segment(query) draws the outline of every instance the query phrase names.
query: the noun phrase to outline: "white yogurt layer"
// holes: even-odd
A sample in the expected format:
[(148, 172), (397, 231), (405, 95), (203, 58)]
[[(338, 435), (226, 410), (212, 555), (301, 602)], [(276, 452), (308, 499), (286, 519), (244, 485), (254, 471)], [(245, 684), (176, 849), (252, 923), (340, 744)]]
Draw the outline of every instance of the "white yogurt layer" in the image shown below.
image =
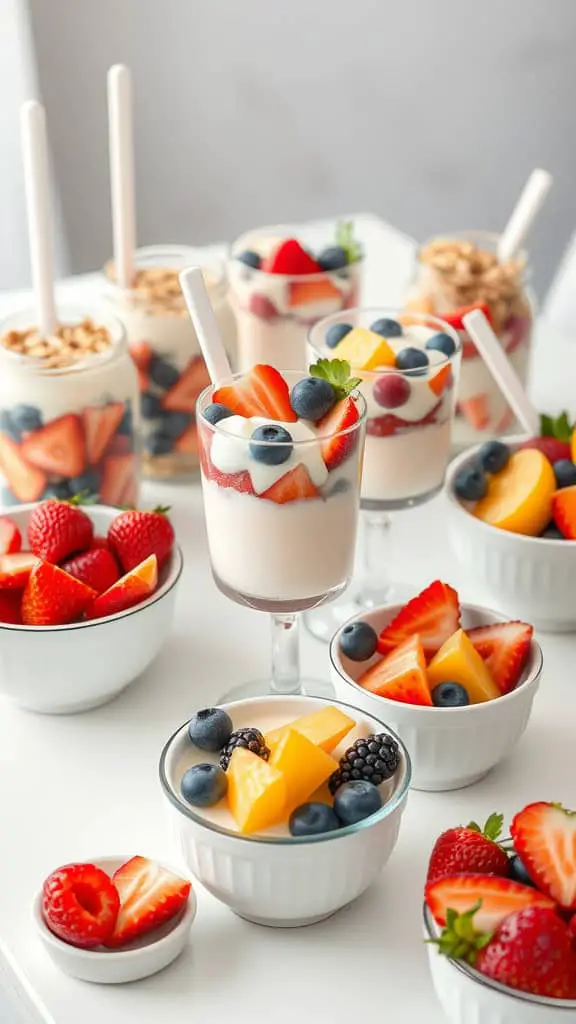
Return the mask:
[(443, 422), (417, 427), (412, 430), (387, 437), (366, 436), (362, 476), (361, 494), (363, 499), (369, 501), (388, 502), (409, 501), (439, 489), (443, 483), (451, 446), (451, 420), (446, 418)]
[[(269, 488), (278, 480), (300, 464), (305, 466), (314, 485), (319, 489), (327, 481), (328, 473), (322, 455), (316, 432), (310, 424), (302, 420), (286, 423), (258, 417), (247, 418), (235, 415), (220, 421), (213, 436), (210, 457), (213, 464), (219, 472), (226, 474), (234, 474), (244, 471), (249, 473), (255, 494), (261, 494)], [(254, 458), (250, 453), (249, 440), (257, 427), (271, 424), (284, 427), (288, 431), (296, 445), (288, 459), (280, 465), (269, 465)], [(298, 444), (298, 442), (312, 442), (305, 444)]]

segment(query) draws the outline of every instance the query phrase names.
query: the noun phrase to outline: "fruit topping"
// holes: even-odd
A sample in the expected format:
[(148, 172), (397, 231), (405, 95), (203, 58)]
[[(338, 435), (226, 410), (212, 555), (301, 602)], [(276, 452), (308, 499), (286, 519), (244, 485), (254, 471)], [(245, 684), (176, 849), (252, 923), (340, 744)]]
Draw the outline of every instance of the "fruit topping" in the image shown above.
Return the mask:
[(214, 425), (220, 421), (233, 415), (232, 411), (226, 406), (220, 403), (210, 403), (203, 411), (202, 415), (208, 422)]
[(269, 759), (270, 751), (261, 732), (257, 728), (249, 727), (245, 727), (232, 731), (228, 740), (222, 749), (220, 756), (220, 765), (224, 771), (227, 771), (230, 763), (233, 752), (237, 749), (244, 749), (266, 761)]
[(213, 402), (227, 406), (234, 414), (246, 417), (258, 416), (272, 419), (285, 423), (297, 421), (297, 417), (291, 407), (288, 385), (282, 376), (274, 367), (263, 364), (258, 364), (232, 384), (220, 387), (213, 394)]
[(432, 703), (435, 707), (448, 708), (452, 708), (463, 707), (469, 705), (470, 701), (469, 695), (465, 687), (458, 683), (447, 681), (436, 685), (431, 692)]
[(319, 264), (301, 245), (296, 239), (288, 239), (281, 242), (277, 248), (267, 257), (262, 261), (261, 270), (267, 273), (293, 276), (320, 273), (321, 269)]
[(497, 928), (493, 935), (483, 935), (480, 942), (480, 948), (474, 960), (474, 967), (484, 975), (500, 983), (531, 994), (559, 999), (576, 999), (576, 957), (567, 926), (552, 909), (529, 907), (506, 918)]
[(552, 502), (552, 512), (555, 523), (564, 538), (568, 540), (576, 540), (576, 485), (560, 489), (553, 495)]
[(499, 814), (492, 814), (487, 820), (482, 830), (474, 821), (465, 827), (461, 826), (450, 829), (441, 834), (435, 843), (429, 861), (426, 881), (429, 886), (444, 876), (467, 873), (509, 876), (510, 864), (506, 851), (496, 842), (502, 834), (503, 816)]
[(558, 461), (567, 459), (571, 459), (570, 445), (566, 442), (553, 437), (543, 436), (545, 437), (536, 437), (518, 444), (518, 450), (536, 450), (540, 452), (553, 464)]
[(153, 511), (126, 510), (115, 517), (108, 530), (107, 538), (110, 546), (125, 572), (136, 567), (151, 555), (155, 555), (159, 569), (162, 568), (169, 558), (173, 548), (175, 537), (172, 525), (166, 514), (170, 509), (159, 507)]
[(86, 407), (83, 412), (83, 420), (87, 462), (91, 465), (95, 465), (100, 462), (107, 447), (117, 430), (125, 412), (125, 405), (121, 402), (114, 402), (101, 407)]
[(344, 323), (337, 323), (329, 327), (326, 333), (324, 341), (326, 347), (333, 349), (337, 347), (345, 336), (352, 331), (352, 325)]
[(457, 682), (465, 688), (473, 705), (499, 697), (500, 692), (486, 665), (465, 632), (461, 628), (442, 645), (428, 666), (428, 676), (432, 689), (442, 682)]
[(36, 626), (52, 626), (65, 625), (78, 620), (96, 597), (96, 591), (79, 580), (69, 575), (57, 566), (45, 561), (38, 561), (30, 573), (22, 598), (22, 620), (25, 625)]
[(13, 520), (6, 516), (0, 516), (0, 557), (7, 554), (11, 554), (20, 552), (22, 544), (22, 537), (18, 526)]
[(488, 305), (482, 301), (477, 301), (469, 305), (459, 307), (448, 313), (442, 313), (442, 320), (457, 330), (465, 330), (463, 323), (463, 318), (469, 313), (476, 310), (480, 310), (486, 317), (491, 325), (493, 321), (491, 313)]
[(410, 704), (432, 707), (432, 703), (424, 653), (419, 635), (409, 637), (363, 674), (358, 681), (362, 687), (384, 698)]
[(228, 788), (227, 792), (229, 808), (240, 832), (245, 834), (263, 830), (280, 820), (286, 803), (286, 783), (281, 773), (258, 755), (243, 747), (236, 747), (232, 752), (227, 770)]
[(233, 732), (233, 724), (229, 715), (222, 708), (209, 708), (198, 711), (190, 721), (188, 727), (188, 734), (191, 741), (195, 746), (202, 750), (214, 753), (218, 752), (228, 744)]
[(21, 595), (19, 591), (13, 590), (0, 590), (0, 623), (5, 624), (22, 625), (21, 608)]
[(120, 577), (118, 565), (113, 554), (105, 548), (94, 548), (81, 553), (62, 563), (61, 567), (65, 572), (86, 584), (99, 594), (110, 588)]
[(289, 820), (289, 831), (292, 836), (311, 836), (333, 831), (342, 827), (339, 819), (332, 808), (324, 803), (318, 802), (308, 802), (297, 807), (291, 814)]
[(288, 813), (310, 798), (320, 785), (328, 780), (338, 768), (336, 760), (302, 734), (288, 727), (280, 740), (269, 755), (269, 764), (282, 774), (286, 786), (285, 809)]
[(108, 455), (102, 465), (102, 476), (99, 489), (101, 503), (117, 507), (133, 504), (136, 497), (135, 477), (136, 467), (135, 456), (132, 454)]
[(139, 381), (139, 385), (141, 392), (146, 391), (149, 382), (148, 377), (148, 370), (152, 356), (152, 350), (150, 345), (145, 341), (135, 342), (130, 344), (130, 355), (137, 368)]
[(265, 739), (266, 744), (271, 751), (281, 740), (287, 728), (297, 731), (306, 737), (313, 743), (330, 754), (333, 750), (355, 725), (355, 721), (345, 714), (340, 709), (333, 706), (329, 706), (292, 721), (287, 725), (266, 734)]
[(477, 902), (482, 903), (475, 913), (475, 927), (480, 931), (493, 931), (509, 915), (530, 906), (543, 908), (554, 909), (556, 903), (544, 894), (504, 877), (482, 873), (466, 872), (442, 877), (426, 885), (425, 892), (426, 903), (437, 924), (446, 926), (448, 914), (452, 911), (461, 914), (471, 910)]
[(20, 590), (25, 587), (31, 572), (38, 561), (38, 557), (31, 552), (27, 551), (0, 556), (0, 590), (7, 590), (9, 589)]
[(395, 359), (395, 365), (397, 369), (410, 373), (414, 376), (426, 373), (429, 363), (429, 358), (425, 351), (419, 348), (413, 347), (406, 347), (397, 353)]
[(576, 466), (570, 459), (564, 459), (556, 461), (553, 465), (553, 468), (557, 486), (559, 489), (576, 485)]
[(378, 642), (378, 648), (381, 654), (387, 654), (392, 651), (400, 644), (415, 634), (419, 636), (424, 654), (429, 657), (436, 653), (443, 643), (460, 627), (460, 609), (458, 595), (452, 587), (437, 579), (406, 604), (391, 622), (381, 631)]
[(161, 410), (194, 414), (197, 400), (200, 394), (211, 382), (203, 358), (199, 355), (193, 357), (168, 392), (161, 399)]
[(486, 496), (488, 492), (488, 481), (482, 469), (478, 465), (471, 464), (461, 468), (456, 475), (454, 482), (454, 490), (457, 497), (464, 501), (478, 501)]
[(317, 424), (319, 438), (326, 438), (321, 445), (322, 456), (327, 469), (332, 471), (344, 462), (352, 452), (357, 442), (357, 431), (352, 429), (359, 419), (359, 413), (355, 401), (351, 398), (344, 398), (335, 405)]
[(449, 364), (444, 366), (432, 376), (428, 377), (427, 384), (431, 391), (439, 398), (445, 391), (453, 386), (453, 381), (452, 366)]
[(93, 523), (87, 514), (72, 502), (63, 502), (55, 500), (47, 500), (32, 510), (28, 526), (28, 542), (33, 553), (46, 561), (58, 563), (75, 553), (90, 548), (94, 532)]
[(349, 362), (355, 369), (368, 371), (387, 366), (393, 367), (395, 363), (395, 355), (385, 338), (364, 327), (353, 327), (339, 343), (336, 350), (338, 358)]
[(249, 302), (248, 307), (250, 312), (255, 316), (265, 321), (270, 322), (278, 318), (279, 314), (278, 310), (268, 296), (263, 295), (256, 293), (252, 293), (249, 298)]
[(456, 350), (456, 346), (452, 337), (448, 334), (444, 332), (439, 332), (428, 339), (425, 344), (425, 348), (430, 351), (440, 351), (449, 358), (453, 356)]
[(313, 483), (305, 466), (300, 464), (281, 477), (270, 487), (260, 495), (261, 498), (283, 504), (290, 502), (318, 498), (320, 493)]
[(538, 536), (552, 518), (552, 501), (556, 485), (553, 469), (545, 455), (534, 449), (524, 449), (513, 452), (504, 470), (488, 479), (488, 492), (485, 497), (479, 500), (473, 511), (474, 515), (485, 523), (504, 530), (530, 536)]
[(82, 473), (86, 463), (86, 450), (81, 418), (74, 414), (66, 414), (48, 423), (39, 429), (27, 435), (21, 445), (21, 453), (24, 459), (46, 473), (67, 477), (74, 477)]
[(360, 780), (343, 783), (334, 795), (334, 812), (343, 826), (352, 825), (364, 819), (377, 812), (382, 807), (382, 797), (377, 787), (372, 782), (365, 780)]
[(379, 318), (370, 325), (370, 330), (375, 333), (378, 334), (387, 339), (401, 337), (403, 333), (402, 325), (396, 320), (388, 318)]
[(245, 250), (235, 254), (235, 259), (236, 259), (253, 269), (259, 269), (261, 265), (261, 258), (259, 254), (251, 250)]
[(138, 856), (130, 860), (115, 872), (112, 879), (120, 898), (120, 907), (112, 936), (104, 942), (109, 948), (116, 948), (148, 934), (178, 915), (184, 908), (188, 900), (191, 887), (190, 882), (174, 874), (158, 863)]
[(340, 291), (328, 278), (320, 279), (297, 278), (289, 282), (288, 289), (288, 304), (290, 308), (295, 308), (313, 305), (319, 303), (328, 303), (333, 304), (342, 300)]
[(359, 619), (343, 627), (339, 636), (339, 645), (341, 654), (354, 661), (361, 662), (369, 659), (375, 654), (378, 644), (378, 635), (370, 624)]
[(480, 467), (487, 473), (495, 474), (501, 472), (509, 462), (510, 456), (510, 449), (504, 442), (497, 441), (489, 441), (481, 445), (476, 456), (476, 460)]
[(249, 447), (250, 455), (256, 461), (271, 466), (281, 465), (289, 459), (293, 451), (293, 439), (290, 433), (283, 427), (278, 424), (268, 424), (256, 428), (252, 433)]
[(207, 763), (193, 765), (184, 774), (181, 781), (181, 795), (191, 806), (204, 807), (212, 806), (224, 797), (227, 791), (227, 775), (219, 765)]
[(367, 781), (377, 786), (393, 777), (398, 769), (401, 759), (400, 751), (397, 743), (392, 736), (385, 733), (380, 733), (357, 739), (352, 746), (348, 748), (340, 759), (337, 770), (330, 776), (329, 787), (331, 792), (335, 793), (343, 784), (360, 780)]
[(318, 263), (322, 271), (335, 271), (343, 268), (348, 265), (348, 253), (342, 246), (330, 246), (322, 250), (318, 257)]
[(516, 852), (520, 857), (527, 871), (540, 890), (565, 909), (576, 910), (576, 812), (567, 810), (560, 804), (537, 802), (527, 806), (514, 817), (511, 827), (511, 834)]
[(474, 430), (483, 431), (487, 429), (490, 423), (491, 418), (490, 407), (490, 397), (487, 392), (483, 392), (466, 399), (459, 399), (457, 406), (458, 413), (463, 416)]
[(389, 372), (381, 375), (375, 382), (372, 389), (374, 399), (378, 405), (384, 408), (392, 409), (397, 408), (405, 404), (410, 397), (411, 391), (411, 386), (409, 380), (400, 374)]
[(105, 872), (93, 864), (70, 864), (62, 867), (52, 873), (44, 882), (42, 894), (42, 914), (47, 927), (61, 940), (76, 947), (91, 949), (108, 942), (114, 931), (120, 905), (120, 898), (116, 887)]
[(291, 398), (292, 408), (298, 417), (316, 422), (324, 417), (336, 403), (336, 392), (331, 383), (325, 378), (317, 376), (311, 376), (300, 381), (292, 387)]
[(156, 588), (158, 579), (158, 568), (156, 555), (152, 554), (138, 565), (119, 579), (108, 589), (96, 597), (86, 610), (86, 619), (95, 619), (120, 613), (143, 601), (153, 593)]
[(0, 468), (14, 497), (21, 502), (30, 502), (38, 500), (44, 492), (46, 484), (46, 475), (39, 469), (31, 465), (25, 460), (17, 443), (5, 433), (0, 433)]
[(506, 694), (515, 688), (519, 682), (528, 660), (533, 633), (533, 627), (523, 622), (513, 621), (504, 623), (497, 623), (468, 630), (468, 636), (474, 647), (484, 661), (501, 694)]

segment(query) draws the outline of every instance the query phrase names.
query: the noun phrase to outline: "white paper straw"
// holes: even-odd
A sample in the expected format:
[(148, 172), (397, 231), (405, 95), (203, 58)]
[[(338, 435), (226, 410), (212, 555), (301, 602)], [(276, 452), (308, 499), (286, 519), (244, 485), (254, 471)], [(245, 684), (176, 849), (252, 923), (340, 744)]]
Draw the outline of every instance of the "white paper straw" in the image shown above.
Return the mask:
[(502, 262), (515, 257), (522, 246), (537, 217), (551, 187), (553, 182), (552, 174), (542, 169), (534, 169), (526, 183), (499, 241), (498, 248), (498, 258)]
[(45, 113), (41, 104), (35, 100), (24, 103), (21, 109), (21, 129), (27, 215), (33, 288), (38, 319), (38, 326), (43, 337), (53, 334), (57, 326), (54, 289), (53, 245), (53, 226), (50, 193)]
[(504, 351), (484, 313), (480, 310), (474, 310), (463, 317), (463, 323), (480, 353), (498, 386), (524, 428), (532, 436), (540, 436), (540, 416), (528, 398), (521, 381)]
[(191, 266), (180, 273), (179, 278), (183, 293), (197, 336), (210, 378), (214, 386), (221, 385), (233, 376), (224, 345), (211, 304), (201, 268)]
[(115, 65), (108, 70), (109, 157), (110, 165), (113, 235), (113, 255), (117, 281), (123, 288), (130, 288), (133, 282), (135, 245), (135, 202), (132, 93), (131, 74), (125, 65)]

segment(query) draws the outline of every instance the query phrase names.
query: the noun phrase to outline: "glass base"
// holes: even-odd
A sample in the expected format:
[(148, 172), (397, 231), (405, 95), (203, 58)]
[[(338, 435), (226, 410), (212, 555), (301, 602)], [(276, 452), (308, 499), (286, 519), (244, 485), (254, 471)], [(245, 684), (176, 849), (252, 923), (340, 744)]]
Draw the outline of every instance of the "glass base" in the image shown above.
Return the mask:
[(313, 680), (306, 678), (300, 681), (299, 689), (285, 693), (272, 689), (270, 680), (263, 679), (240, 684), (229, 690), (218, 699), (219, 704), (231, 702), (249, 698), (268, 696), (301, 696), (301, 695), (331, 699), (335, 698), (335, 691), (332, 683), (328, 680), (317, 679)]
[(302, 617), (306, 629), (315, 638), (326, 643), (330, 642), (334, 635), (348, 619), (386, 604), (406, 602), (414, 593), (414, 589), (404, 584), (390, 583), (377, 595), (366, 596), (358, 589), (338, 600), (307, 612)]

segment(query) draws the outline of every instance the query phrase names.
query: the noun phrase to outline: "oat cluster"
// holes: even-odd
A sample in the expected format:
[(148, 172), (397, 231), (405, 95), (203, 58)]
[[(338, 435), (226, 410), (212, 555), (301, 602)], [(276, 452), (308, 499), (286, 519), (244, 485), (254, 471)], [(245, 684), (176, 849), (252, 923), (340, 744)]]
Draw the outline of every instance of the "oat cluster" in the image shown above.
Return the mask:
[[(129, 301), (151, 316), (187, 316), (188, 312), (179, 281), (179, 269), (168, 267), (147, 267), (137, 269), (129, 296)], [(213, 287), (217, 281), (215, 277), (209, 270), (204, 270), (203, 275), (208, 288)], [(114, 267), (109, 263), (106, 268), (106, 274), (110, 280), (115, 281)]]
[(89, 317), (77, 324), (60, 326), (53, 335), (44, 338), (35, 326), (23, 331), (13, 330), (0, 337), (0, 343), (7, 349), (15, 353), (41, 362), (44, 369), (63, 369), (84, 360), (90, 355), (103, 353), (110, 347), (112, 340), (109, 331), (104, 327), (95, 324)]

